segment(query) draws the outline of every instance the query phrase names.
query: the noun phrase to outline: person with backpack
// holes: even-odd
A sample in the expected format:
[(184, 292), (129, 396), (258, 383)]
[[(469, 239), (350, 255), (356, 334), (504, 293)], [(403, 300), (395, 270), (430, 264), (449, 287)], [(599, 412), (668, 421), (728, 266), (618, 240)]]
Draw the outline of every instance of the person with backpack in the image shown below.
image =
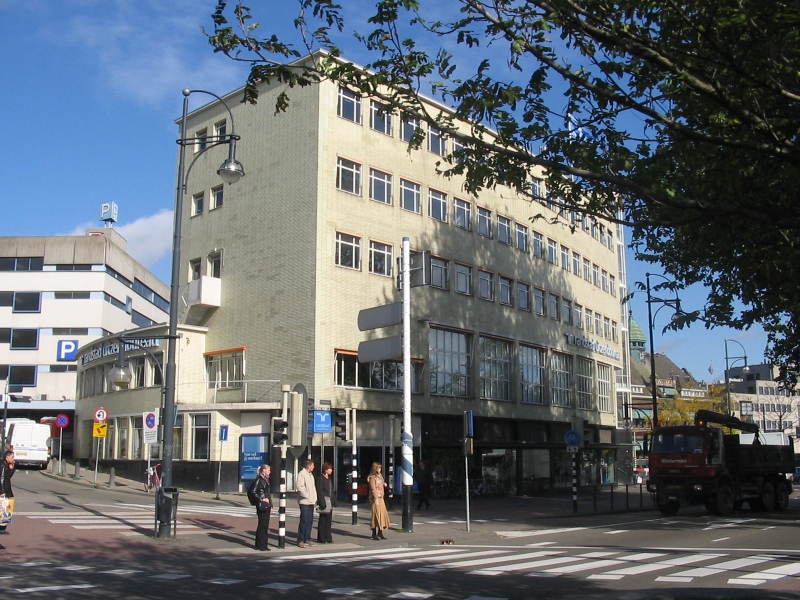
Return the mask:
[(270, 516), (272, 507), (270, 496), (270, 484), (269, 479), (271, 471), (270, 465), (266, 464), (262, 464), (257, 471), (257, 477), (250, 485), (248, 489), (248, 498), (251, 504), (256, 507), (258, 522), (255, 539), (255, 549), (259, 551), (269, 551), (268, 542), (268, 536)]

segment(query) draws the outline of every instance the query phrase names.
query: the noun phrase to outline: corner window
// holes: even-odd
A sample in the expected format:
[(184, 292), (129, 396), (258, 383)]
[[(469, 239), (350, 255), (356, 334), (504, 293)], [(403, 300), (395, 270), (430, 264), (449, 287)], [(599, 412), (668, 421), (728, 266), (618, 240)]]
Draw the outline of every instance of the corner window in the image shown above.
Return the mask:
[(336, 232), (336, 257), (335, 261), (337, 265), (348, 268), (358, 270), (360, 269), (360, 260), (361, 238), (342, 233)]
[(243, 379), (243, 370), (244, 358), (242, 352), (225, 352), (217, 354), (212, 354), (206, 357), (206, 361), (209, 389), (221, 388), (222, 389), (242, 387)]
[(472, 291), (472, 268), (466, 265), (456, 263), (454, 267), (455, 273), (455, 291), (460, 294), (471, 295)]
[(400, 181), (400, 190), (401, 196), (400, 200), (402, 209), (416, 213), (420, 213), (421, 197), (421, 185), (402, 179)]
[(478, 233), (483, 236), (491, 238), (492, 236), (492, 212), (483, 208), (478, 208)]
[(454, 202), (454, 225), (463, 229), (470, 230), (471, 228), (471, 207), (470, 203), (455, 197)]
[(357, 195), (361, 195), (361, 165), (352, 161), (342, 158), (337, 158), (337, 168), (336, 187), (340, 190)]
[(510, 245), (511, 243), (511, 220), (505, 217), (499, 216), (497, 218), (497, 239), (499, 243)]
[(391, 245), (380, 243), (381, 242), (370, 241), (370, 264), (369, 269), (371, 273), (387, 276), (391, 276), (392, 272), (392, 261), (393, 249)]
[(370, 175), (369, 195), (370, 199), (387, 204), (392, 204), (392, 175), (375, 169), (370, 168)]
[(337, 114), (338, 116), (356, 123), (361, 123), (361, 97), (355, 93), (343, 87), (339, 87), (338, 95)]
[(218, 186), (211, 189), (211, 203), (210, 210), (221, 208), (223, 206), (224, 196), (223, 186)]
[(479, 297), (486, 300), (493, 301), (494, 299), (494, 278), (492, 273), (480, 270), (479, 271)]
[(392, 117), (391, 108), (383, 105), (373, 100), (370, 105), (370, 127), (374, 130), (389, 136), (392, 136)]
[(429, 189), (429, 216), (434, 219), (445, 222), (447, 222), (447, 195), (434, 189)]
[(431, 257), (431, 286), (442, 289), (448, 289), (448, 261), (444, 259), (436, 257)]
[(209, 460), (210, 438), (210, 414), (194, 414), (190, 416), (192, 425), (191, 432), (192, 439), (191, 442), (192, 454), (191, 458), (195, 460)]
[(195, 194), (192, 198), (192, 216), (201, 215), (204, 211), (204, 193)]

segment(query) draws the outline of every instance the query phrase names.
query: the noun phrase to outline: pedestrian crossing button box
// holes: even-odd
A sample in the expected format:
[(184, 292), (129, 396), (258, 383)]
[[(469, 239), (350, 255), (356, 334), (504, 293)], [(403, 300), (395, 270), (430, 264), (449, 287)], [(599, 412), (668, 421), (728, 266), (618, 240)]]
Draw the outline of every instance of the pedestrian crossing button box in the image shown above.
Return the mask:
[(177, 520), (177, 513), (179, 490), (177, 487), (158, 487), (156, 497), (156, 517), (159, 522), (164, 523), (168, 523)]

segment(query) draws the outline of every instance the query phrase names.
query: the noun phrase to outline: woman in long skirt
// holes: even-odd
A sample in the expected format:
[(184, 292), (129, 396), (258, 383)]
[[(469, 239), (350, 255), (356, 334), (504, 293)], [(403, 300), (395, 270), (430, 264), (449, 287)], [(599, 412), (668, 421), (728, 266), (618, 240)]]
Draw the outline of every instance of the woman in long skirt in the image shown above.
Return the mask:
[(373, 540), (386, 539), (383, 534), (383, 530), (390, 527), (390, 523), (388, 514), (384, 500), (385, 491), (388, 486), (382, 475), (382, 464), (375, 462), (372, 466), (368, 480), (369, 490), (369, 494), (372, 510), (372, 515), (370, 524)]

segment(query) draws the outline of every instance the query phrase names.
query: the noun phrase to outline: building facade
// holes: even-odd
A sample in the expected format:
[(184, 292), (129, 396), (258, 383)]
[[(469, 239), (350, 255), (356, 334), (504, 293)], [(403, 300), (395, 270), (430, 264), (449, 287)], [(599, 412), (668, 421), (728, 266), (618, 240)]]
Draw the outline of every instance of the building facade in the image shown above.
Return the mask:
[[(564, 434), (575, 426), (585, 429), (587, 445), (582, 452), (582, 483), (613, 482), (617, 452), (617, 388), (625, 388), (621, 307), (625, 253), (621, 227), (562, 209), (534, 176), (534, 199), (507, 188), (487, 189), (477, 196), (464, 193), (461, 179), (439, 177), (437, 167), (460, 143), (411, 118), (384, 110), (382, 103), (326, 81), (317, 85), (292, 91), (291, 109), (275, 116), (272, 109), (281, 85), (263, 86), (257, 107), (239, 103), (241, 90), (226, 96), (241, 138), (237, 150), (248, 174), (234, 186), (222, 188), (214, 173), (226, 150), (215, 147), (196, 159), (186, 191), (182, 228), (181, 323), (206, 329), (202, 373), (203, 393), (178, 387), (178, 408), (212, 401), (239, 407), (224, 415), (233, 439), (258, 432), (268, 437), (273, 409), (249, 410), (244, 405), (279, 402), (281, 384), (302, 384), (319, 407), (356, 409), (359, 463), (366, 472), (373, 461), (387, 462), (390, 450), (399, 445), (402, 408), (402, 364), (399, 359), (361, 364), (357, 359), (359, 342), (400, 332), (392, 329), (360, 333), (356, 323), (361, 310), (402, 300), (396, 278), (402, 238), (409, 237), (412, 249), (432, 252), (431, 285), (411, 289), (412, 425), (415, 453), (434, 465), (440, 476), (464, 477), (462, 415), (468, 409), (476, 415), (476, 454), (469, 477), (491, 476), (503, 490), (520, 493), (572, 484)], [(230, 131), (229, 114), (218, 101), (191, 112), (186, 127), (202, 151), (206, 137)], [(351, 449), (345, 445), (334, 448), (334, 434), (315, 434), (312, 455), (334, 462), (342, 484)], [(408, 142), (419, 126), (427, 136), (422, 148), (409, 151)], [(448, 110), (431, 100), (429, 110)], [(221, 413), (212, 411), (212, 429)]]

